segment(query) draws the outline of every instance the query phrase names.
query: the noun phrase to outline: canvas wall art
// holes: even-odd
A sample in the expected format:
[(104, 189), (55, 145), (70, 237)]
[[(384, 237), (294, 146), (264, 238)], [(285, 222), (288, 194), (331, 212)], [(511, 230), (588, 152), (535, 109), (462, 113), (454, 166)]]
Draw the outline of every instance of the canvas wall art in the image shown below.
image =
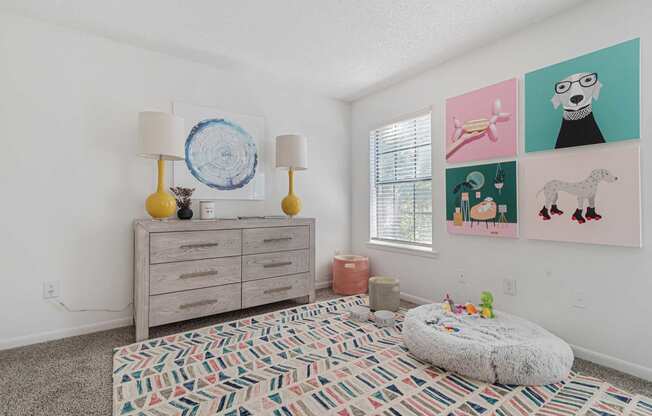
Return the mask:
[(640, 45), (639, 38), (525, 74), (525, 151), (532, 152), (640, 138)]
[(196, 188), (194, 199), (235, 199), (258, 200), (264, 199), (265, 166), (263, 157), (262, 140), (264, 136), (264, 121), (262, 117), (225, 112), (214, 108), (174, 102), (174, 113), (185, 119), (187, 138), (185, 145), (185, 162), (176, 162), (173, 171), (173, 183), (177, 186)]
[(446, 169), (446, 219), (448, 233), (455, 234), (506, 237), (516, 238), (518, 234), (517, 187), (517, 165), (515, 161), (451, 168)]
[(446, 100), (446, 127), (445, 142), (446, 160), (450, 163), (476, 161), (516, 156), (517, 142), (517, 79), (511, 79)]
[(535, 239), (641, 247), (641, 222), (639, 152), (638, 145), (622, 145), (579, 150), (569, 153), (557, 153), (527, 158), (520, 162), (523, 234), (528, 238)]

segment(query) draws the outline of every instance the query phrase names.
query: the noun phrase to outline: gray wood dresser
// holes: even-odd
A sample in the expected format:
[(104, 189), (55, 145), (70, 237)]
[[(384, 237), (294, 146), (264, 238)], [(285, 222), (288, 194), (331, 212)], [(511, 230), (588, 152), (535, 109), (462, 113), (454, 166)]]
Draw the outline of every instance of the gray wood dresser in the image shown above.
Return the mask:
[(310, 218), (289, 219), (201, 220), (136, 220), (134, 224), (135, 240), (134, 266), (135, 270), (134, 295), (134, 314), (137, 342), (148, 338), (149, 327), (295, 298), (305, 297), (304, 301), (313, 302), (315, 297), (315, 220)]

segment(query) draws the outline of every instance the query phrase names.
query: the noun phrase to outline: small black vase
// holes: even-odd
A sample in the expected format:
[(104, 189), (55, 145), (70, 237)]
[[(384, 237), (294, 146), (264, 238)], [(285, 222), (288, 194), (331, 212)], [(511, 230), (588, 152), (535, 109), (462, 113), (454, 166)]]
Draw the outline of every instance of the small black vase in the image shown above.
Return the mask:
[(193, 215), (193, 211), (188, 207), (184, 207), (186, 208), (181, 208), (177, 211), (177, 215), (179, 219), (183, 220), (187, 220), (191, 219)]

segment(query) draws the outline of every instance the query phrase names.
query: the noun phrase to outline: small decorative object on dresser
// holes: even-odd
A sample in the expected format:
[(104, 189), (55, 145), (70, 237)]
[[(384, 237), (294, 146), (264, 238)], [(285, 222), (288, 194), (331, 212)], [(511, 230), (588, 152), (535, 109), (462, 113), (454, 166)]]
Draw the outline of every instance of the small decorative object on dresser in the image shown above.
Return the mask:
[(184, 119), (164, 112), (144, 111), (139, 114), (139, 126), (141, 142), (139, 157), (158, 159), (158, 178), (157, 191), (147, 198), (145, 206), (148, 213), (155, 219), (163, 219), (174, 215), (176, 205), (174, 197), (165, 191), (164, 179), (165, 175), (165, 161), (184, 160)]
[(291, 217), (295, 216), (301, 211), (301, 201), (294, 193), (294, 170), (307, 170), (307, 141), (304, 136), (296, 135), (284, 135), (276, 137), (276, 167), (288, 168), (289, 192), (287, 196), (283, 199), (281, 204), (283, 212)]
[(215, 219), (215, 202), (213, 201), (200, 201), (200, 219), (205, 220), (210, 220)]
[(134, 224), (135, 236), (135, 283), (134, 305), (137, 341), (147, 339), (149, 327), (295, 298), (305, 297), (304, 301), (313, 302), (315, 298), (315, 220), (310, 218), (286, 219), (261, 219), (242, 220), (186, 221), (171, 220), (164, 222), (137, 219)]
[(193, 211), (190, 207), (192, 202), (191, 198), (194, 188), (187, 188), (176, 186), (178, 187), (171, 187), (170, 189), (176, 198), (176, 204), (178, 208), (177, 215), (179, 219), (183, 220), (187, 220), (191, 219), (193, 215)]

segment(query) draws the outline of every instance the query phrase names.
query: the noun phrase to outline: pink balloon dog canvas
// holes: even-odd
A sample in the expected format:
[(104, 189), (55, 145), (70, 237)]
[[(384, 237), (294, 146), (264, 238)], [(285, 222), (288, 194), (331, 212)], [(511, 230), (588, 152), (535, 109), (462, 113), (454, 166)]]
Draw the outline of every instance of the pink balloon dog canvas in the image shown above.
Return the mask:
[(450, 163), (456, 163), (485, 160), (516, 156), (517, 136), (517, 80), (514, 78), (452, 98), (446, 99), (446, 160)]

